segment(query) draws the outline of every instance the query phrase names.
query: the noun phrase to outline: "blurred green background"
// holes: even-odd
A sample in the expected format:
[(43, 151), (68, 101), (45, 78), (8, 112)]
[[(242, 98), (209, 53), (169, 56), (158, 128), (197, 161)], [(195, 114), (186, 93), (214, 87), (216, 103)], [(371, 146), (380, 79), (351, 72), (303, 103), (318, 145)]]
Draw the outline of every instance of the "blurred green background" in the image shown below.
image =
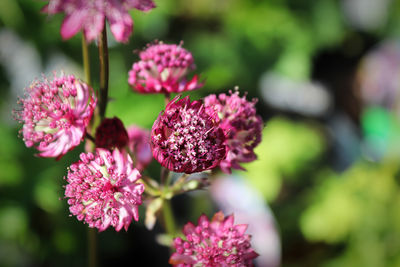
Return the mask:
[[(156, 39), (169, 43), (184, 41), (184, 47), (193, 53), (199, 74), (206, 83), (202, 89), (190, 93), (193, 99), (239, 87), (241, 92), (248, 92), (248, 98), (258, 97), (257, 109), (265, 122), (262, 142), (256, 149), (259, 160), (245, 165), (247, 172), (236, 172), (259, 191), (274, 215), (281, 240), (281, 266), (400, 266), (400, 38), (400, 0), (365, 1), (361, 0), (263, 0), (155, 0), (157, 8), (147, 13), (131, 11), (135, 24), (134, 33), (128, 44), (118, 44), (109, 34), (110, 56), (110, 93), (112, 100), (108, 106), (107, 117), (118, 116), (127, 125), (136, 124), (149, 129), (163, 106), (163, 96), (133, 94), (127, 83), (127, 73), (138, 56), (134, 52)], [(18, 137), (19, 125), (12, 119), (11, 110), (17, 108), (16, 99), (36, 76), (62, 70), (83, 77), (81, 62), (81, 35), (62, 42), (59, 30), (63, 15), (50, 16), (39, 13), (46, 1), (22, 0), (0, 0), (0, 258), (0, 266), (86, 266), (86, 226), (70, 216), (63, 195), (64, 176), (68, 165), (77, 160), (81, 146), (58, 161), (36, 158), (34, 149), (27, 149)], [(138, 266), (167, 266), (168, 250), (155, 242), (156, 234), (162, 231), (159, 226), (151, 233), (142, 225), (142, 220), (125, 232), (117, 233), (110, 229), (99, 235), (99, 262), (101, 266), (114, 266), (129, 261)], [(179, 221), (184, 222), (212, 209), (209, 202), (194, 197), (188, 202), (196, 208), (185, 208), (180, 198), (174, 201)], [(90, 44), (94, 88), (98, 86), (98, 63), (96, 45)]]

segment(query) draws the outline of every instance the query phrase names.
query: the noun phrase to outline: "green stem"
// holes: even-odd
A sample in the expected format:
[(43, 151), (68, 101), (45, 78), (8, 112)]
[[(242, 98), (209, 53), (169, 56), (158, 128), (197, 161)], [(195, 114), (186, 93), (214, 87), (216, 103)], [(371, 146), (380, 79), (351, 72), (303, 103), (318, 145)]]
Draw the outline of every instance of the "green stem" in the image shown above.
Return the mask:
[(175, 222), (171, 206), (171, 201), (168, 199), (164, 199), (163, 202), (163, 206), (162, 211), (163, 209), (164, 222), (167, 233), (173, 238), (176, 232), (175, 231)]
[(97, 265), (97, 234), (95, 229), (93, 228), (88, 228), (88, 250), (89, 255), (88, 260), (89, 260), (88, 265), (90, 267), (96, 267)]
[(108, 92), (109, 70), (108, 48), (107, 41), (107, 33), (106, 26), (105, 26), (104, 26), (103, 30), (99, 37), (98, 47), (99, 49), (100, 76), (100, 84), (99, 107), (99, 113), (101, 120), (103, 120), (105, 116), (106, 108), (108, 100)]
[(150, 178), (146, 176), (142, 176), (140, 182), (144, 184), (145, 186), (145, 192), (151, 196), (156, 197), (158, 197), (162, 195), (162, 194), (157, 185), (155, 187), (154, 183), (151, 182), (154, 181)]
[(95, 139), (90, 133), (86, 132), (85, 138), (86, 136), (87, 140), (89, 140), (94, 143), (95, 143)]
[(88, 46), (86, 39), (84, 34), (82, 32), (82, 53), (84, 72), (85, 78), (85, 82), (89, 85), (91, 85), (91, 81), (90, 66), (90, 60)]
[(162, 199), (163, 197), (163, 204), (162, 209), (164, 220), (164, 225), (167, 233), (172, 237), (175, 235), (175, 222), (174, 217), (171, 206), (171, 200), (170, 202), (171, 195), (169, 194), (171, 178), (170, 172), (167, 168), (163, 167), (161, 167), (161, 184), (163, 188)]
[(163, 167), (161, 167), (160, 179), (160, 183), (165, 186), (167, 187), (168, 185), (169, 180), (168, 177), (170, 176), (170, 172), (167, 168)]

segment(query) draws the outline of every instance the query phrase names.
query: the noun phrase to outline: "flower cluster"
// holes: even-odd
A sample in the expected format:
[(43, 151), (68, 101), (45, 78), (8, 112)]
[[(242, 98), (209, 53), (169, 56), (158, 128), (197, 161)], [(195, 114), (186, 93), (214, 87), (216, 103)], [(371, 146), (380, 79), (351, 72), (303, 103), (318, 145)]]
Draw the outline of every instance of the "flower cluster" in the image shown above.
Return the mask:
[(191, 102), (188, 96), (182, 99), (178, 100), (179, 95), (166, 106), (165, 111), (160, 113), (152, 128), (152, 134), (151, 139), (154, 158), (163, 166), (168, 169), (177, 172), (193, 173), (210, 169), (216, 167), (221, 160), (225, 157), (226, 151), (224, 143), (225, 137), (222, 129), (218, 127), (218, 118), (216, 114), (206, 113), (204, 105), (199, 101), (195, 101)]
[[(37, 148), (39, 156), (59, 158), (78, 145), (86, 136), (95, 146), (86, 145), (86, 150), (95, 152), (82, 153), (79, 160), (70, 166), (66, 177), (65, 196), (70, 207), (70, 213), (91, 227), (103, 231), (112, 226), (117, 231), (128, 228), (132, 221), (139, 219), (138, 207), (142, 204), (145, 187), (149, 202), (146, 213), (146, 221), (154, 224), (156, 213), (176, 194), (200, 188), (200, 182), (188, 179), (189, 175), (184, 174), (173, 182), (168, 177), (169, 170), (189, 174), (219, 167), (228, 174), (233, 169), (243, 169), (239, 164), (255, 160), (254, 148), (261, 141), (262, 119), (256, 113), (255, 100), (247, 101), (246, 96), (240, 97), (238, 92), (208, 96), (204, 100), (194, 101), (179, 95), (169, 102), (154, 123), (150, 132), (133, 125), (127, 129), (119, 118), (104, 118), (103, 112), (94, 112), (97, 102), (92, 88), (72, 75), (55, 76), (53, 80), (35, 81), (26, 91), (25, 97), (19, 100), (22, 108), (16, 112), (16, 117), (23, 125), (21, 132), (26, 146)], [(191, 223), (186, 224), (183, 230), (186, 240), (175, 238), (173, 244), (177, 251), (170, 257), (170, 263), (176, 266), (252, 266), (252, 260), (259, 255), (251, 248), (249, 235), (245, 233), (248, 225), (234, 225), (233, 215), (225, 217), (222, 212), (217, 212), (210, 222), (205, 215), (200, 216), (197, 227)], [(109, 22), (111, 30), (117, 41), (127, 42), (132, 31), (133, 21), (128, 11), (134, 8), (145, 11), (155, 8), (153, 0), (50, 0), (43, 10), (47, 14), (65, 13), (65, 18), (61, 27), (61, 35), (66, 40), (82, 30), (88, 42), (98, 38), (103, 42), (106, 35), (101, 33), (105, 28), (105, 22)], [(169, 101), (170, 94), (193, 90), (202, 86), (197, 75), (188, 80), (187, 74), (195, 68), (192, 54), (180, 45), (159, 42), (149, 45), (139, 55), (141, 60), (135, 63), (129, 73), (128, 84), (138, 93), (163, 93)], [(166, 169), (162, 169), (160, 183), (148, 177), (141, 178), (139, 171), (143, 171), (153, 157)], [(101, 90), (99, 103), (107, 105), (107, 90)], [(101, 77), (106, 77), (108, 70), (107, 64), (101, 64)], [(104, 59), (107, 49), (105, 44), (105, 50), (101, 51), (100, 60)], [(93, 114), (99, 116), (90, 124)]]
[(21, 110), (16, 111), (17, 119), (23, 124), (22, 133), (24, 141), (27, 147), (35, 146), (39, 152), (38, 156), (45, 157), (60, 157), (78, 145), (82, 140), (93, 113), (96, 104), (96, 100), (92, 88), (77, 79), (72, 75), (61, 75), (60, 77), (54, 76), (54, 79), (50, 81), (46, 78), (42, 81), (34, 81), (26, 91), (25, 98), (19, 100), (21, 106)]
[(185, 77), (189, 70), (194, 68), (194, 61), (191, 53), (182, 47), (182, 45), (166, 44), (160, 42), (149, 46), (139, 54), (141, 60), (133, 64), (132, 68), (129, 72), (129, 77), (128, 81), (133, 89), (141, 93), (162, 93), (167, 94), (193, 90), (198, 88), (202, 85), (199, 84), (197, 74), (190, 81), (186, 81)]
[(174, 99), (159, 116), (152, 129), (152, 145), (154, 157), (165, 167), (172, 171), (189, 173), (198, 172), (219, 166), (225, 173), (231, 173), (231, 169), (243, 169), (239, 163), (248, 162), (257, 159), (253, 149), (260, 143), (263, 124), (261, 117), (256, 114), (255, 106), (256, 100), (247, 101), (245, 96), (239, 98), (239, 91), (228, 95), (224, 94), (207, 96), (204, 100), (204, 105), (199, 101), (190, 102), (188, 97), (180, 100)]
[(94, 227), (102, 231), (111, 225), (118, 231), (124, 228), (127, 230), (132, 220), (132, 218), (137, 221), (139, 217), (138, 210), (138, 206), (142, 204), (141, 196), (144, 191), (144, 185), (136, 182), (141, 176), (138, 170), (133, 168), (133, 164), (129, 155), (116, 149), (112, 152), (98, 147), (95, 154), (91, 153), (83, 153), (79, 156), (81, 160), (71, 165), (66, 179), (68, 183), (65, 189), (65, 196), (68, 200), (70, 207), (70, 212), (80, 220), (86, 222), (90, 227)]
[(222, 212), (217, 212), (210, 222), (206, 215), (201, 215), (196, 226), (190, 222), (185, 225), (183, 230), (186, 240), (179, 237), (175, 238), (173, 244), (176, 250), (170, 258), (169, 263), (175, 266), (230, 266), (234, 267), (245, 266), (253, 266), (251, 261), (259, 255), (251, 248), (250, 240), (250, 236), (244, 233), (247, 229), (247, 224), (234, 225), (234, 219), (233, 215), (225, 217)]
[(223, 94), (207, 96), (204, 100), (204, 104), (208, 111), (212, 113), (217, 112), (220, 119), (219, 127), (222, 128), (226, 136), (227, 154), (225, 159), (221, 161), (220, 168), (227, 173), (231, 173), (231, 168), (238, 169), (244, 169), (238, 164), (244, 162), (250, 162), (256, 159), (254, 148), (260, 143), (263, 125), (262, 118), (256, 114), (255, 103), (256, 105), (256, 99), (254, 99), (250, 102), (246, 100), (246, 96), (240, 97), (238, 91), (234, 92), (230, 91), (230, 95)]
[(121, 0), (117, 1), (113, 0), (50, 0), (48, 5), (44, 7), (43, 12), (50, 14), (65, 13), (65, 18), (61, 27), (61, 36), (65, 39), (69, 39), (81, 30), (83, 30), (85, 36), (88, 41), (92, 41), (98, 37), (105, 26), (105, 19), (107, 19), (110, 24), (110, 28), (116, 40), (120, 42), (127, 42), (132, 31), (133, 27), (133, 21), (128, 11), (130, 9), (134, 8), (143, 11), (147, 11), (155, 7), (153, 0)]

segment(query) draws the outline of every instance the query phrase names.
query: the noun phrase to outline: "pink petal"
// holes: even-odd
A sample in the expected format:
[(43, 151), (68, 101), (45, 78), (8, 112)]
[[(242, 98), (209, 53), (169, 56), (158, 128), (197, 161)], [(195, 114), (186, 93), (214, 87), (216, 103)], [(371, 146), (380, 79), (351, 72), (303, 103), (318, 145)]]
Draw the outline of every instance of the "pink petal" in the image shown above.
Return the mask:
[(217, 214), (216, 212), (212, 218), (211, 222), (222, 222), (224, 219), (224, 215), (222, 211), (218, 211)]
[(85, 22), (84, 29), (84, 33), (87, 40), (89, 42), (97, 38), (100, 34), (103, 29), (104, 25), (104, 15), (101, 13), (97, 13), (97, 12), (94, 14), (90, 14)]
[(77, 11), (72, 13), (72, 14), (66, 16), (62, 24), (60, 32), (63, 39), (68, 39), (75, 35), (78, 31), (82, 29), (87, 13), (85, 10), (77, 10)]
[(233, 215), (229, 215), (231, 216), (226, 217), (224, 223), (224, 228), (226, 229), (232, 227), (234, 223), (234, 219)]
[(207, 226), (208, 226), (209, 222), (208, 224), (208, 217), (204, 214), (203, 214), (199, 217), (198, 221), (198, 225), (202, 227)]
[[(113, 157), (115, 160), (115, 164), (117, 168), (117, 172), (120, 173), (125, 173), (126, 171), (126, 165), (125, 158), (121, 151), (117, 148), (113, 151)], [(129, 156), (128, 154), (127, 156)]]
[(156, 7), (156, 6), (152, 0), (130, 0), (129, 3), (130, 6), (142, 11), (147, 11)]
[(110, 28), (112, 33), (117, 41), (122, 42), (127, 42), (129, 39), (129, 35), (130, 37), (133, 27), (133, 21), (129, 15), (122, 20), (114, 21), (110, 19), (109, 21), (110, 23)]
[(238, 232), (240, 235), (243, 235), (247, 229), (248, 227), (248, 225), (246, 224), (237, 224), (239, 225), (235, 225), (234, 227)]
[(185, 91), (189, 91), (194, 90), (201, 87), (202, 85), (203, 87), (204, 82), (200, 83), (198, 83), (198, 75), (194, 75), (192, 79), (188, 83), (187, 81), (185, 88), (186, 86)]
[(124, 7), (120, 4), (114, 3), (112, 7), (111, 7), (107, 10), (106, 11), (105, 15), (110, 24), (110, 28), (116, 40), (120, 42), (127, 42), (132, 31), (133, 25), (133, 21), (130, 15), (127, 11), (125, 7)]
[(189, 222), (184, 226), (183, 231), (183, 233), (186, 235), (190, 234), (195, 232), (195, 227), (193, 223)]
[(179, 253), (173, 253), (170, 258), (169, 260), (169, 264), (175, 265), (180, 264), (195, 264), (196, 262), (191, 256), (178, 254)]

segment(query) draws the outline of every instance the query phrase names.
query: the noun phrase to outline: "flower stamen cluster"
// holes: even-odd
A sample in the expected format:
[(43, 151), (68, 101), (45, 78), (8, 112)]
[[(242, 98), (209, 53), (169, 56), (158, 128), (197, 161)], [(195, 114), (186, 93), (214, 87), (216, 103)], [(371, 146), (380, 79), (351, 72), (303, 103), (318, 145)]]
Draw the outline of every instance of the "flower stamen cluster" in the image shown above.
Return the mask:
[(65, 196), (68, 200), (70, 207), (70, 212), (77, 217), (78, 220), (82, 220), (93, 228), (98, 228), (101, 232), (111, 225), (118, 231), (123, 228), (127, 230), (132, 220), (132, 218), (137, 221), (139, 217), (138, 210), (138, 206), (142, 204), (141, 196), (144, 191), (144, 185), (136, 182), (141, 176), (138, 170), (133, 168), (133, 164), (131, 159), (128, 154), (121, 152), (117, 149), (112, 152), (98, 147), (95, 154), (91, 153), (83, 153), (79, 156), (81, 160), (71, 165), (66, 179), (68, 183), (65, 188)]
[(133, 64), (132, 68), (129, 72), (129, 77), (128, 81), (133, 89), (141, 93), (163, 93), (167, 94), (193, 90), (198, 88), (202, 85), (198, 83), (198, 78), (195, 74), (191, 81), (187, 82), (185, 77), (190, 69), (194, 69), (194, 61), (191, 53), (182, 47), (182, 45), (166, 44), (160, 42), (149, 46), (145, 50), (140, 52), (140, 61)]
[(261, 139), (263, 124), (262, 118), (256, 114), (255, 103), (256, 105), (257, 100), (247, 101), (246, 96), (240, 97), (238, 91), (233, 92), (231, 90), (229, 95), (223, 94), (207, 96), (204, 100), (204, 104), (209, 112), (213, 113), (217, 112), (220, 119), (219, 127), (223, 130), (226, 136), (225, 144), (227, 145), (228, 150), (226, 158), (220, 163), (221, 170), (227, 173), (231, 173), (231, 168), (245, 170), (239, 163), (246, 162), (251, 162), (257, 158), (254, 152), (254, 148), (261, 142)]
[(190, 222), (185, 225), (183, 230), (186, 240), (179, 237), (175, 238), (173, 244), (176, 250), (170, 258), (169, 263), (175, 266), (204, 266), (208, 267), (225, 266), (240, 267), (249, 266), (253, 266), (252, 260), (259, 255), (251, 248), (250, 239), (252, 238), (244, 232), (248, 229), (246, 224), (233, 225), (234, 219), (233, 215), (225, 217), (222, 212), (217, 212), (210, 222), (206, 215), (201, 215), (196, 226)]
[(83, 138), (93, 113), (96, 104), (96, 100), (92, 88), (77, 79), (72, 75), (62, 75), (59, 77), (55, 76), (52, 82), (46, 79), (32, 83), (30, 87), (26, 89), (26, 94), (24, 99), (18, 99), (22, 109), (16, 112), (17, 118), (23, 125), (22, 131), (23, 139), (27, 147), (36, 146), (40, 153), (38, 155), (42, 157), (60, 157), (79, 144)]
[(199, 101), (190, 102), (189, 96), (179, 100), (176, 98), (169, 103), (164, 112), (160, 113), (152, 128), (152, 142), (153, 156), (159, 161), (161, 165), (172, 171), (189, 173), (198, 172), (213, 168), (225, 157), (226, 151), (224, 143), (225, 137), (222, 131), (218, 126), (218, 119), (216, 115), (206, 113), (203, 104)]

